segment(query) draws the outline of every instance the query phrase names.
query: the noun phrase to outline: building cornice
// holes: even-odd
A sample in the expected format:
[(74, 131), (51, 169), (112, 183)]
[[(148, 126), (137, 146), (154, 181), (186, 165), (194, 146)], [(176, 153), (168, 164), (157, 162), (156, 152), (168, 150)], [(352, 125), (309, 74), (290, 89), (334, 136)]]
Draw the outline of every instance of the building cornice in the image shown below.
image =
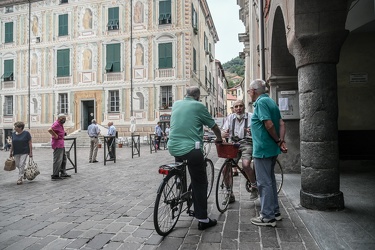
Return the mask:
[(22, 4), (26, 4), (30, 2), (31, 3), (37, 2), (41, 2), (43, 0), (4, 0), (0, 1), (0, 7), (4, 7), (16, 5)]

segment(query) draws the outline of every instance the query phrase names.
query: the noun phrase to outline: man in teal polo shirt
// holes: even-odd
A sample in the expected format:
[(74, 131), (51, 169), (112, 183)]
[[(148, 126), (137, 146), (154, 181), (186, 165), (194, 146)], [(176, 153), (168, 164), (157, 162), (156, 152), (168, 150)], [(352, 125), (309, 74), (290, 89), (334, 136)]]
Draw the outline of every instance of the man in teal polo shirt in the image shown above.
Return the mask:
[(204, 165), (203, 146), (203, 138), (204, 132), (203, 125), (212, 129), (216, 136), (216, 142), (222, 142), (221, 132), (219, 128), (205, 106), (199, 101), (200, 95), (200, 90), (196, 86), (187, 88), (187, 93), (185, 99), (174, 102), (172, 109), (170, 128), (170, 133), (168, 143), (168, 148), (171, 155), (175, 156), (176, 161), (180, 162), (183, 160), (188, 160), (188, 167), (191, 178), (192, 189), (194, 194), (193, 196), (194, 210), (195, 217), (199, 220), (198, 229), (202, 230), (217, 225), (217, 220), (208, 218), (207, 211), (207, 190), (208, 184), (206, 170)]
[(285, 134), (285, 124), (281, 118), (280, 110), (274, 100), (266, 94), (266, 83), (262, 80), (257, 79), (251, 82), (248, 92), (253, 103), (254, 109), (253, 115), (251, 119), (251, 128), (253, 143), (253, 156), (256, 176), (258, 189), (260, 196), (261, 209), (260, 216), (251, 219), (251, 223), (260, 226), (276, 226), (276, 222), (282, 219), (279, 208), (274, 169), (277, 157), (282, 152), (287, 153), (286, 144), (284, 140)]

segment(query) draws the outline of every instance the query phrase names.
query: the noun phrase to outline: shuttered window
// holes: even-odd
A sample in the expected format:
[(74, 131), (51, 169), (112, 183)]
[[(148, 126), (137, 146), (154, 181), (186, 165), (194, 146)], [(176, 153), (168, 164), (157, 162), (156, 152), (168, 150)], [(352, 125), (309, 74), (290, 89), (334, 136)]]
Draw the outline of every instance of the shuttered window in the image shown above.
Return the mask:
[(13, 59), (9, 60), (4, 60), (4, 73), (2, 77), (4, 80), (5, 81), (13, 81), (14, 77), (14, 64)]
[(172, 68), (172, 43), (161, 43), (158, 45), (159, 61), (159, 67), (160, 69), (167, 68)]
[(70, 76), (70, 50), (68, 49), (64, 49), (62, 50), (58, 50), (57, 53), (57, 77), (61, 77)]
[(105, 67), (106, 72), (120, 72), (121, 70), (121, 61), (120, 44), (108, 44), (106, 47), (106, 69)]
[(171, 22), (171, 0), (160, 0), (159, 3), (159, 24), (170, 24)]
[(7, 22), (9, 23), (5, 23), (5, 43), (12, 43), (13, 41), (13, 22)]
[(59, 25), (58, 33), (59, 31), (59, 36), (64, 36), (68, 35), (68, 14), (62, 14), (64, 15), (59, 15), (59, 20), (58, 27)]
[(115, 7), (111, 8), (108, 8), (108, 25), (107, 25), (109, 30), (118, 29), (119, 29), (119, 7)]

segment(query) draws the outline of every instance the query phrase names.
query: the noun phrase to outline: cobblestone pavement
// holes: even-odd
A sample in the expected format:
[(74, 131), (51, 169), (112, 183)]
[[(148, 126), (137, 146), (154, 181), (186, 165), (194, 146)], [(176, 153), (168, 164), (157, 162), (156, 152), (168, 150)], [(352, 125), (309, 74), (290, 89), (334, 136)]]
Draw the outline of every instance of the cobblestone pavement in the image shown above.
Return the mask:
[[(159, 165), (174, 161), (166, 149), (151, 154), (148, 147), (142, 145), (140, 157), (131, 158), (131, 150), (127, 147), (117, 149), (118, 161), (103, 164), (103, 149), (99, 149), (99, 163), (88, 163), (88, 148), (77, 148), (78, 162), (78, 172), (68, 171), (72, 178), (51, 181), (52, 167), (52, 150), (48, 148), (37, 148), (32, 152), (41, 172), (34, 181), (24, 181), (24, 185), (16, 185), (18, 169), (11, 172), (0, 171), (0, 249), (46, 249), (169, 249), (299, 249), (320, 249), (284, 193), (279, 194), (283, 220), (277, 224), (276, 228), (257, 227), (250, 223), (250, 218), (259, 215), (259, 201), (250, 202), (243, 177), (236, 177), (235, 192), (237, 200), (225, 214), (219, 214), (214, 202), (215, 193), (214, 188), (209, 200), (209, 217), (218, 219), (218, 225), (204, 231), (197, 230), (197, 221), (187, 215), (183, 215), (170, 235), (163, 238), (155, 232), (152, 219), (154, 202), (157, 189), (162, 179), (157, 170)], [(216, 152), (211, 152), (210, 156), (218, 169), (223, 160), (216, 157)], [(9, 152), (1, 151), (0, 156), (2, 163), (7, 157)]]

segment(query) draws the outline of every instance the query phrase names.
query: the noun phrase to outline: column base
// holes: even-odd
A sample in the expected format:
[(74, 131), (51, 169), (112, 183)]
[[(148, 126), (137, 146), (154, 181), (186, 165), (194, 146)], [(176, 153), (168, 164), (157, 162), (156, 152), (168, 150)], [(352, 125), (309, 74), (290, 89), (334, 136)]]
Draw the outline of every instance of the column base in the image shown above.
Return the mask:
[(300, 202), (302, 206), (309, 209), (318, 210), (340, 210), (344, 209), (344, 200), (343, 193), (340, 191), (339, 193), (326, 195), (325, 194), (321, 194), (319, 195), (307, 193), (301, 190), (300, 193)]

